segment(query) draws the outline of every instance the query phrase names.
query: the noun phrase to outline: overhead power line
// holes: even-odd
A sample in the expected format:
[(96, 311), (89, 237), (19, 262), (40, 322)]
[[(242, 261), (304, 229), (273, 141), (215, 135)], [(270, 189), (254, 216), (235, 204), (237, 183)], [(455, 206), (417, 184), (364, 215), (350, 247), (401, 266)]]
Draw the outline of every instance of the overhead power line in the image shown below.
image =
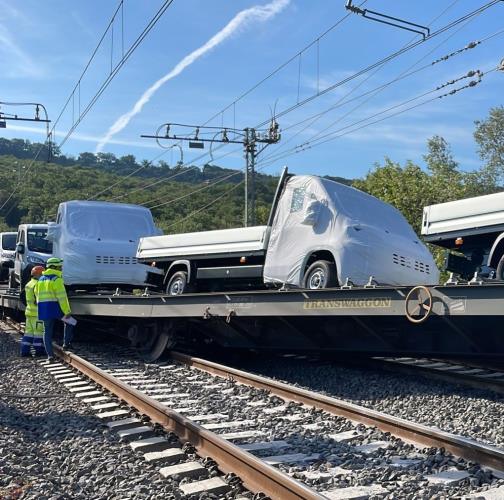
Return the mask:
[[(268, 165), (292, 155), (299, 153), (357, 131), (369, 126), (435, 101), (455, 94), (466, 89), (474, 87), (480, 83), (485, 75), (487, 75), (498, 70), (498, 67), (494, 67), (484, 72), (477, 70), (472, 70), (463, 75), (448, 82), (442, 84), (433, 89), (394, 105), (332, 132), (326, 134), (320, 137), (315, 141), (307, 141), (275, 157), (266, 159), (260, 164), (263, 168)], [(368, 122), (369, 121), (393, 110), (401, 108), (410, 103), (448, 87), (458, 82), (470, 78), (476, 78), (468, 83), (462, 86), (440, 94), (409, 107), (395, 112), (384, 117)]]
[[(51, 143), (56, 127), (68, 106), (70, 102), (73, 102), (73, 114), (75, 111), (75, 100), (78, 100), (78, 116), (76, 120), (72, 117), (72, 126), (58, 146), (62, 147), (97, 101), (120, 70), (160, 19), (173, 2), (175, 0), (165, 0), (161, 6), (128, 49), (124, 53), (124, 31), (123, 0), (121, 0), (91, 56), (66, 102), (47, 136), (46, 140), (37, 151), (26, 170), (23, 176), (10, 194), (0, 207), (1, 211), (15, 194), (45, 147)], [(121, 41), (122, 57), (114, 67), (112, 63), (113, 57), (113, 53), (111, 51), (111, 69), (109, 74), (84, 109), (81, 112), (81, 82), (83, 77), (87, 71), (104, 39), (111, 28), (119, 12), (121, 12)]]
[(165, 0), (162, 5), (146, 26), (126, 51), (116, 65), (112, 68), (110, 73), (101, 85), (84, 109), (79, 115), (77, 119), (58, 146), (62, 147), (77, 127), (109, 85), (120, 70), (160, 19), (173, 2), (175, 0)]
[[(255, 207), (255, 165), (257, 155), (265, 149), (268, 145), (277, 143), (280, 139), (279, 127), (276, 121), (272, 119), (268, 130), (257, 130), (254, 128), (246, 128), (242, 130), (226, 127), (197, 126), (182, 124), (167, 123), (158, 127), (158, 132), (162, 127), (166, 127), (166, 131), (165, 135), (143, 135), (140, 137), (149, 138), (153, 138), (157, 141), (162, 140), (174, 140), (189, 141), (190, 147), (203, 147), (204, 142), (209, 142), (211, 149), (213, 142), (224, 144), (234, 143), (243, 145), (246, 162), (245, 173), (245, 199), (244, 222), (244, 226), (251, 226), (255, 225), (256, 218)], [(185, 133), (182, 135), (175, 135), (169, 132), (173, 126), (192, 129), (195, 129), (194, 135)], [(214, 136), (208, 139), (198, 137), (202, 130), (207, 130)], [(258, 152), (257, 148), (258, 143), (264, 145)], [(233, 134), (233, 137), (229, 138), (228, 134)]]
[[(478, 15), (497, 3), (497, 1), (492, 1), (458, 19), (449, 23), (431, 34), (427, 39), (428, 40)], [(357, 74), (352, 76), (351, 80), (364, 73), (372, 68), (376, 68), (397, 56), (419, 45), (423, 40), (413, 42), (371, 66), (362, 70)], [(275, 74), (288, 64), (296, 59), (296, 55), (278, 68), (264, 79), (259, 82), (236, 100), (225, 108), (211, 117), (205, 124), (216, 118), (224, 112), (232, 107), (237, 101), (250, 93), (262, 83)], [(323, 93), (326, 93), (345, 83), (346, 82), (339, 82), (325, 89), (318, 94), (309, 98), (307, 103)], [(148, 184), (142, 188), (137, 188), (135, 191), (149, 188), (164, 181), (164, 179), (159, 179), (154, 182)], [(203, 154), (192, 161), (197, 161), (207, 156), (207, 154)], [(441, 13), (438, 17), (448, 10), (457, 1), (455, 1)], [(306, 103), (302, 101), (296, 104), (296, 109)], [(234, 149), (232, 152), (220, 158), (227, 156), (236, 152)], [(122, 198), (127, 195), (122, 195), (113, 199)], [(215, 150), (220, 149), (215, 147)], [(191, 169), (199, 167), (192, 167)]]
[[(233, 107), (256, 89), (282, 70), (284, 68), (301, 56), (312, 47), (316, 46), (318, 53), (320, 41), (352, 15), (349, 13), (343, 16), (294, 55), (278, 66), (266, 76), (253, 85), (236, 98), (229, 104), (205, 121), (201, 126), (205, 126), (215, 119), (220, 116), (222, 117), (225, 112)], [(208, 153), (206, 153), (191, 161), (198, 161), (206, 157)], [(100, 196), (110, 188), (106, 188), (99, 193), (92, 197)], [(142, 166), (134, 173), (137, 173), (148, 166)], [(360, 7), (366, 4), (367, 0), (363, 0), (359, 5)], [(236, 117), (233, 118), (233, 127), (236, 128)], [(125, 196), (113, 197), (112, 200), (118, 199)], [(147, 189), (152, 186), (152, 183), (144, 187)], [(188, 166), (190, 163), (186, 163), (180, 166)], [(156, 161), (159, 157), (157, 157), (150, 162)], [(164, 180), (168, 180), (173, 177), (168, 177)], [(115, 186), (121, 182), (121, 181), (113, 185)]]
[[(300, 135), (303, 131), (312, 126), (318, 119), (332, 111), (349, 103), (360, 99), (367, 96), (368, 98), (360, 102), (354, 107), (347, 112), (313, 135), (310, 139), (311, 141), (315, 140), (344, 119), (368, 102), (379, 93), (398, 81), (408, 78), (424, 70), (429, 69), (438, 64), (448, 61), (450, 58), (458, 56), (481, 45), (494, 37), (504, 34), (504, 28), (478, 40), (467, 43), (465, 46), (460, 48), (434, 60), (414, 70), (411, 69), (446, 42), (451, 37), (457, 33), (455, 32), (402, 72), (395, 78), (381, 85), (359, 95), (345, 100), (345, 96), (338, 100), (335, 104), (324, 110), (287, 127), (283, 131), (288, 130), (310, 120), (310, 123), (297, 132), (287, 140), (284, 141), (284, 145), (292, 141), (295, 137)], [(271, 158), (288, 151), (293, 150), (290, 148), (285, 148), (266, 156), (262, 161), (267, 161)], [(469, 21), (458, 29), (457, 32), (463, 28)]]
[[(479, 8), (474, 10), (463, 16), (449, 23), (443, 27), (431, 33), (423, 39), (415, 41), (368, 66), (337, 82), (287, 108), (275, 114), (275, 118), (279, 118), (320, 97), (372, 70), (416, 47), (434, 38), (460, 24), (474, 16), (478, 15), (493, 6), (500, 3), (503, 0), (492, 0)], [(260, 123), (255, 127), (261, 127), (267, 124), (268, 120)]]

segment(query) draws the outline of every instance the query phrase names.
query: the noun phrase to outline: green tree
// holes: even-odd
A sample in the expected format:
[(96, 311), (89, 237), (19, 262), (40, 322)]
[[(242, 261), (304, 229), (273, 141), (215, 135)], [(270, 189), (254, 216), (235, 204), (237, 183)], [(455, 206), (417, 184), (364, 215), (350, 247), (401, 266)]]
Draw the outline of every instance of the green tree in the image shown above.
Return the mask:
[(478, 145), (478, 151), (481, 159), (485, 162), (486, 176), (490, 178), (494, 177), (494, 182), (503, 180), (504, 174), (504, 106), (499, 106), (490, 109), (489, 115), (485, 120), (479, 121), (475, 121), (476, 128), (474, 134), (474, 138)]

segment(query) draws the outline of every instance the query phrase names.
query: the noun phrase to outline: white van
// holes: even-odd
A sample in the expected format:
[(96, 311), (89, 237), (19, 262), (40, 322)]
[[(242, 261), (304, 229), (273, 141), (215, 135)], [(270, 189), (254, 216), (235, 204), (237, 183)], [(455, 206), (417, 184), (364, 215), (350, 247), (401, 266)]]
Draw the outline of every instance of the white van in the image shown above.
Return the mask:
[(56, 222), (49, 222), (48, 238), (53, 244), (53, 255), (64, 260), (63, 275), (66, 286), (82, 286), (87, 289), (91, 285), (121, 286), (121, 285), (144, 286), (150, 278), (161, 272), (151, 267), (138, 263), (135, 255), (139, 240), (143, 236), (155, 236), (163, 233), (155, 226), (150, 210), (145, 207), (129, 204), (89, 201), (67, 201), (59, 205)]
[(9, 270), (14, 267), (15, 249), (17, 232), (2, 232), (0, 235), (0, 281), (4, 281), (8, 279), (9, 274)]
[(47, 224), (21, 224), (18, 229), (15, 252), (14, 268), (9, 275), (9, 286), (14, 289), (20, 284), (22, 288), (29, 281), (31, 269), (38, 265), (45, 265), (47, 259), (52, 256), (52, 246), (51, 242), (47, 240), (47, 234), (48, 228)]

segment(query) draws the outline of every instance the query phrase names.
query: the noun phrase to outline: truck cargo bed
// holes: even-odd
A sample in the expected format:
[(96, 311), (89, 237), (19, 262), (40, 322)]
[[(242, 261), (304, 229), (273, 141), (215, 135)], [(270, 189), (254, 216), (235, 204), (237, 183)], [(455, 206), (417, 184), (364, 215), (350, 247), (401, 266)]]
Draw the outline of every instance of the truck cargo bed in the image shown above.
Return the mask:
[(137, 258), (144, 261), (161, 260), (171, 260), (182, 257), (199, 256), (210, 256), (239, 254), (248, 255), (260, 255), (264, 253), (268, 244), (269, 226), (254, 226), (253, 227), (197, 232), (141, 238), (138, 249)]
[(444, 236), (449, 237), (453, 235), (462, 236), (473, 234), (503, 231), (504, 225), (504, 192), (475, 197), (428, 206), (424, 208), (422, 227), (422, 233), (427, 241), (437, 240)]

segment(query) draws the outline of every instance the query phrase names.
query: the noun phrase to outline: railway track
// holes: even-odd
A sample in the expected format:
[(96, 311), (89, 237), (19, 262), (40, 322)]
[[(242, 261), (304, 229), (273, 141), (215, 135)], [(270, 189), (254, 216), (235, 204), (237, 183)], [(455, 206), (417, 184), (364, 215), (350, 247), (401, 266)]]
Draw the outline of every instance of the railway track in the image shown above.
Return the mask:
[(403, 358), (389, 357), (378, 357), (373, 359), (373, 363), (381, 368), (388, 369), (395, 372), (402, 371), (400, 372), (417, 375), (421, 374), (430, 378), (467, 386), (482, 390), (486, 390), (501, 394), (504, 394), (504, 368), (486, 366), (486, 364), (476, 364), (465, 361), (455, 361), (439, 359), (402, 357)]
[[(62, 362), (45, 367), (71, 391), (93, 406), (103, 420), (124, 439), (133, 440), (129, 445), (145, 452), (146, 460), (157, 460), (161, 464), (180, 462), (160, 469), (161, 474), (188, 475), (181, 482), (182, 492), (189, 495), (207, 487), (219, 494), (232, 490), (238, 479), (218, 476), (207, 479), (203, 477), (215, 474), (215, 469), (205, 467), (204, 460), (189, 460), (190, 451), (195, 449), (200, 457), (211, 457), (223, 474), (235, 473), (250, 492), (262, 492), (273, 498), (384, 498), (392, 492), (411, 498), (420, 490), (426, 495), (439, 494), (456, 495), (468, 493), (467, 487), (497, 488), (499, 473), (478, 467), (475, 463), (504, 471), (504, 451), (469, 440), (361, 407), (201, 359), (173, 353), (170, 363), (146, 365), (126, 357), (112, 357), (90, 350), (82, 357), (55, 349)], [(148, 417), (152, 425), (145, 425), (131, 413), (131, 408)], [(159, 435), (161, 427), (165, 432), (177, 434), (180, 443), (174, 443), (173, 437)], [(181, 443), (190, 443), (192, 447), (184, 448)]]

